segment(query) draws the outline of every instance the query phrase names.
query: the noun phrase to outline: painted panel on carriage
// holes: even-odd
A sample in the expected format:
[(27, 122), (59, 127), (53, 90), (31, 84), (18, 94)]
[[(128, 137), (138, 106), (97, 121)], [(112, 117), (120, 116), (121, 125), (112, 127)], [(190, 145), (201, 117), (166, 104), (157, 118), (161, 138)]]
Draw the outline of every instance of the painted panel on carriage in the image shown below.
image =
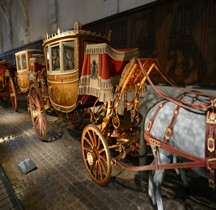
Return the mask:
[(30, 82), (29, 83), (27, 71), (29, 71), (27, 70), (25, 71), (24, 71), (17, 73), (17, 82), (19, 87), (21, 91), (22, 92), (26, 92), (28, 91)]
[(58, 110), (64, 112), (71, 112), (75, 107), (78, 97), (78, 71), (76, 71), (76, 72), (68, 74), (58, 75), (58, 77), (55, 76), (57, 75), (47, 75), (48, 87), (49, 97), (53, 107)]

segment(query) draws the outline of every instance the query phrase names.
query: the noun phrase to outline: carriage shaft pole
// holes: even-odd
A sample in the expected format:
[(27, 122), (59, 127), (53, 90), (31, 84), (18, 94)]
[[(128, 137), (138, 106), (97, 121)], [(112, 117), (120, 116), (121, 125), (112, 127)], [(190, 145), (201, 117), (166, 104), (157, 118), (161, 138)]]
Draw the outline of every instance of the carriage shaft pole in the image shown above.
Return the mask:
[(144, 171), (157, 170), (173, 169), (182, 168), (196, 168), (205, 167), (205, 161), (201, 161), (187, 162), (178, 163), (160, 164), (149, 165), (139, 166), (128, 166), (128, 165), (113, 158), (112, 160), (112, 164), (114, 165), (118, 165), (125, 169), (126, 170), (136, 172)]

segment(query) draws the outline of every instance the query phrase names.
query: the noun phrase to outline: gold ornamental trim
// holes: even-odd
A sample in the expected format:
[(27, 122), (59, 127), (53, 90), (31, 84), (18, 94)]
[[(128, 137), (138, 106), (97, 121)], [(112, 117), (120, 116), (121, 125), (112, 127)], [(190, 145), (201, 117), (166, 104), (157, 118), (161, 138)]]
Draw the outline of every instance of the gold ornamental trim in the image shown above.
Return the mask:
[(207, 145), (208, 149), (209, 152), (213, 152), (215, 149), (215, 141), (213, 137), (209, 137), (207, 141)]
[(147, 125), (147, 131), (149, 131), (152, 127), (153, 122), (150, 120)]
[(77, 83), (79, 80), (78, 74), (79, 74), (78, 70), (75, 71), (70, 73), (64, 74), (48, 74), (47, 79), (48, 82), (52, 84), (68, 84)]
[(72, 105), (70, 106), (66, 106), (60, 105), (56, 103), (50, 98), (51, 103), (52, 105), (55, 109), (64, 113), (68, 113), (72, 111), (76, 108), (77, 103), (76, 102)]
[(69, 84), (78, 83), (79, 79), (78, 77), (77, 79), (76, 79), (69, 81), (65, 81), (64, 80), (62, 81), (57, 82), (59, 81), (55, 81), (47, 79), (47, 81), (51, 84)]
[(172, 133), (172, 129), (171, 128), (167, 128), (165, 132), (165, 140), (168, 141), (170, 140)]
[(82, 30), (82, 27), (78, 20), (74, 24), (74, 28), (73, 30), (69, 30), (64, 32), (62, 30), (62, 33), (58, 27), (57, 33), (53, 34), (49, 36), (47, 32), (46, 36), (43, 39), (43, 44), (44, 44), (50, 41), (62, 38), (70, 37), (72, 36), (83, 35), (92, 36), (98, 38), (105, 39), (109, 41), (111, 40), (111, 32), (109, 32), (107, 36), (99, 34), (98, 33), (84, 30)]
[(150, 137), (149, 142), (150, 144), (155, 146), (156, 147), (161, 147), (161, 142), (158, 140), (151, 138)]
[(215, 162), (216, 162), (216, 158), (211, 158), (207, 160), (207, 169), (212, 170), (211, 166), (210, 168), (210, 163)]
[(208, 111), (207, 114), (206, 119), (206, 123), (211, 124), (216, 124), (216, 112), (214, 111)]
[(111, 47), (106, 43), (101, 43), (99, 44), (91, 44), (86, 46), (86, 49), (85, 54), (97, 55), (100, 54), (107, 54), (112, 58), (115, 60), (126, 61), (128, 61), (135, 57), (138, 57), (139, 55), (139, 53), (138, 48), (135, 48), (129, 51), (122, 51), (115, 49)]

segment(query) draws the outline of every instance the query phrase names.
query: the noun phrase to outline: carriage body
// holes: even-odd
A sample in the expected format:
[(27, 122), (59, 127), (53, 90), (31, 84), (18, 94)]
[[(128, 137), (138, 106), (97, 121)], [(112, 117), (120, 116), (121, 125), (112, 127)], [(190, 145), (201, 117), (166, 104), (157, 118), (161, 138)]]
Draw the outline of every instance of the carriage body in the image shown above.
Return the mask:
[[(46, 76), (41, 75), (38, 80), (31, 84), (28, 98), (30, 107), (29, 108), (30, 113), (34, 127), (40, 139), (45, 141), (47, 132), (47, 125), (45, 112), (47, 109), (56, 111), (56, 113), (73, 122), (73, 111), (78, 105), (82, 103), (82, 96), (78, 95), (79, 78), (81, 73), (82, 66), (84, 58), (84, 52), (87, 44), (96, 43), (107, 43), (110, 39), (110, 33), (106, 36), (88, 31), (82, 30), (80, 22), (75, 22), (73, 30), (62, 32), (59, 31), (53, 35), (44, 37), (43, 43), (46, 68)], [(85, 104), (92, 100), (85, 101)]]
[(35, 49), (27, 49), (25, 50), (20, 51), (16, 53), (15, 52), (16, 61), (17, 73), (16, 77), (17, 83), (21, 93), (25, 93), (28, 92), (31, 81), (34, 81), (36, 78), (36, 76), (45, 66), (44, 54), (43, 50)]
[(50, 37), (44, 38), (44, 50), (46, 61), (47, 79), (47, 83), (49, 98), (53, 108), (61, 112), (66, 113), (73, 111), (76, 106), (78, 99), (78, 84), (84, 58), (84, 54), (85, 48), (87, 44), (95, 43), (108, 42), (109, 38), (98, 34), (87, 31), (82, 30), (80, 25), (78, 23), (74, 25), (74, 29), (69, 31), (58, 33)]
[(12, 67), (13, 66), (9, 64), (3, 60), (1, 60), (0, 63), (0, 98), (8, 98), (11, 103), (15, 111), (17, 111), (17, 102), (16, 91), (13, 79), (15, 74), (15, 72)]
[[(99, 102), (97, 101), (106, 103), (113, 100), (115, 88), (119, 80), (121, 73), (126, 65), (132, 57), (138, 56), (138, 48), (117, 50), (112, 48), (107, 44), (110, 39), (110, 34), (104, 36), (88, 31), (82, 30), (79, 22), (76, 22), (73, 30), (62, 32), (59, 31), (55, 34), (44, 38), (43, 43), (46, 67), (46, 78), (44, 83), (31, 85), (29, 97), (30, 110), (33, 124), (38, 134), (40, 139), (45, 140), (47, 131), (47, 123), (45, 119), (45, 110), (52, 108), (59, 114), (74, 124), (77, 124), (86, 112), (90, 113), (90, 121), (94, 121), (98, 116), (95, 112), (88, 109)], [(76, 115), (79, 115), (79, 119), (75, 119)]]
[[(45, 141), (49, 141), (49, 133), (47, 129), (46, 110), (52, 108), (59, 114), (64, 115), (73, 124), (77, 122), (74, 118), (74, 112), (83, 108), (88, 110), (90, 114), (90, 120), (94, 124), (89, 124), (84, 128), (82, 136), (82, 153), (86, 167), (91, 177), (97, 184), (102, 185), (106, 184), (109, 179), (111, 171), (111, 160), (110, 149), (119, 153), (115, 159), (117, 161), (124, 159), (129, 153), (132, 157), (139, 155), (139, 125), (141, 121), (141, 117), (137, 110), (140, 103), (139, 98), (139, 94), (145, 90), (145, 85), (146, 77), (141, 70), (137, 59), (132, 59), (139, 56), (138, 48), (128, 49), (113, 49), (108, 45), (109, 37), (103, 36), (87, 31), (82, 30), (80, 24), (76, 23), (73, 30), (62, 32), (58, 31), (55, 35), (45, 37), (43, 43), (46, 68), (46, 78), (43, 78), (41, 83), (36, 82), (31, 84), (28, 98), (30, 114), (33, 125), (40, 139)], [(149, 74), (154, 67), (158, 68), (156, 59), (141, 59), (141, 64)], [(100, 107), (95, 107), (98, 101), (103, 103)], [(87, 104), (92, 97), (94, 98), (92, 103)], [(132, 93), (132, 99), (127, 98), (130, 93)]]

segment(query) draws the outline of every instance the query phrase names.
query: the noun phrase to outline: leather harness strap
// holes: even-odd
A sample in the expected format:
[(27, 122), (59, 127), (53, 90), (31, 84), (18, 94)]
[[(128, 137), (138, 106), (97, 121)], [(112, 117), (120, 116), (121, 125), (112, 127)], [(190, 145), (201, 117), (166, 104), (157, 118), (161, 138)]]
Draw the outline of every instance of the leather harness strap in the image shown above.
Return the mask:
[(167, 143), (170, 139), (172, 135), (173, 130), (173, 126), (177, 117), (179, 112), (180, 106), (176, 105), (178, 106), (175, 108), (173, 116), (170, 123), (165, 132), (164, 137), (164, 142)]
[[(177, 87), (167, 76), (164, 72), (161, 72), (157, 65), (153, 64), (152, 63), (153, 67), (151, 69), (154, 67), (160, 74), (170, 85), (179, 89), (185, 91), (186, 94), (194, 94), (196, 95), (191, 103), (185, 102), (179, 98), (175, 98), (171, 97), (165, 93), (155, 86), (145, 69), (142, 65), (139, 59), (137, 59), (140, 67), (146, 79), (155, 91), (163, 98), (167, 100), (161, 104), (157, 109), (148, 123), (147, 128), (144, 133), (144, 137), (147, 142), (154, 146), (155, 155), (156, 159), (158, 155), (158, 148), (161, 148), (193, 161), (193, 162), (182, 163), (172, 164), (163, 164), (163, 166), (156, 165), (155, 169), (161, 168), (166, 169), (186, 167), (190, 168), (195, 167), (206, 167), (210, 171), (210, 175), (209, 182), (210, 187), (215, 188), (214, 176), (214, 172), (216, 169), (216, 99), (212, 96), (207, 95), (201, 92), (195, 91), (189, 91), (185, 89)], [(174, 123), (177, 117), (180, 108), (184, 108), (190, 110), (202, 113), (207, 111), (206, 118), (206, 145), (205, 158), (194, 157), (194, 156), (185, 152), (175, 148), (171, 145), (167, 144), (172, 135)], [(165, 132), (164, 141), (162, 141), (150, 135), (150, 131), (157, 115), (164, 104), (168, 102), (173, 102), (177, 106), (174, 111), (174, 114)], [(193, 103), (201, 96), (205, 98), (204, 102), (201, 99), (199, 104)]]
[[(164, 142), (167, 143), (170, 139), (172, 135), (173, 129), (173, 128), (175, 121), (177, 118), (179, 111), (180, 107), (181, 106), (177, 105), (173, 113), (173, 116), (170, 123), (167, 128), (164, 135)], [(182, 95), (177, 98), (180, 99), (181, 99), (187, 94), (183, 93)], [(193, 102), (195, 101), (193, 97)]]
[(146, 131), (147, 133), (147, 135), (150, 131), (154, 122), (155, 117), (156, 117), (160, 110), (168, 101), (166, 100), (167, 101), (163, 101), (159, 106), (150, 120), (147, 125)]
[(207, 111), (206, 118), (206, 146), (205, 155), (207, 159), (207, 168), (208, 168), (210, 172), (209, 185), (213, 188), (215, 188), (215, 184), (214, 177), (216, 166), (216, 100), (212, 101), (212, 108)]
[(175, 163), (169, 164), (161, 164), (161, 165), (156, 167), (155, 170), (160, 169), (167, 169), (186, 168), (191, 168), (206, 167), (206, 159), (202, 158), (199, 157), (185, 152), (176, 148), (171, 145), (164, 142), (154, 137), (150, 134), (145, 131), (144, 133), (144, 137), (147, 142), (151, 145), (152, 145), (156, 148), (155, 152), (159, 148), (163, 149), (170, 152), (170, 153), (175, 154), (179, 156), (183, 157), (191, 161), (180, 163), (173, 164)]
[[(165, 132), (163, 141), (154, 137), (150, 134), (154, 121), (162, 107), (170, 101), (166, 100), (160, 104), (149, 121), (146, 129), (144, 133), (144, 138), (149, 144), (154, 146), (154, 152), (156, 161), (155, 170), (157, 170), (161, 168), (165, 169), (184, 168), (189, 167), (187, 168), (200, 167), (206, 167), (210, 171), (209, 186), (215, 189), (214, 175), (214, 171), (216, 168), (216, 111), (215, 113), (216, 108), (207, 111), (206, 120), (206, 153), (205, 158), (200, 158), (200, 157), (189, 154), (170, 145), (168, 143), (172, 135), (173, 127), (178, 115), (180, 107), (178, 104), (176, 107), (173, 116)], [(158, 148), (164, 149), (174, 154), (178, 155), (192, 161), (186, 163), (168, 164), (158, 165)], [(192, 101), (193, 104), (199, 96), (195, 96)], [(185, 95), (183, 94), (180, 98), (181, 98)]]
[(179, 89), (189, 94), (196, 94), (199, 96), (207, 97), (205, 98), (209, 101), (207, 102), (206, 102), (198, 104), (188, 103), (177, 98), (170, 97), (170, 96), (165, 93), (155, 86), (151, 79), (144, 68), (143, 67), (139, 59), (138, 58), (138, 62), (141, 69), (144, 75), (151, 86), (161, 97), (170, 101), (177, 105), (178, 105), (184, 108), (199, 111), (203, 111), (210, 107), (210, 101), (213, 97), (197, 91), (189, 91), (185, 89), (175, 86), (175, 84), (163, 73), (156, 67), (158, 66), (154, 66), (156, 69), (170, 85)]

